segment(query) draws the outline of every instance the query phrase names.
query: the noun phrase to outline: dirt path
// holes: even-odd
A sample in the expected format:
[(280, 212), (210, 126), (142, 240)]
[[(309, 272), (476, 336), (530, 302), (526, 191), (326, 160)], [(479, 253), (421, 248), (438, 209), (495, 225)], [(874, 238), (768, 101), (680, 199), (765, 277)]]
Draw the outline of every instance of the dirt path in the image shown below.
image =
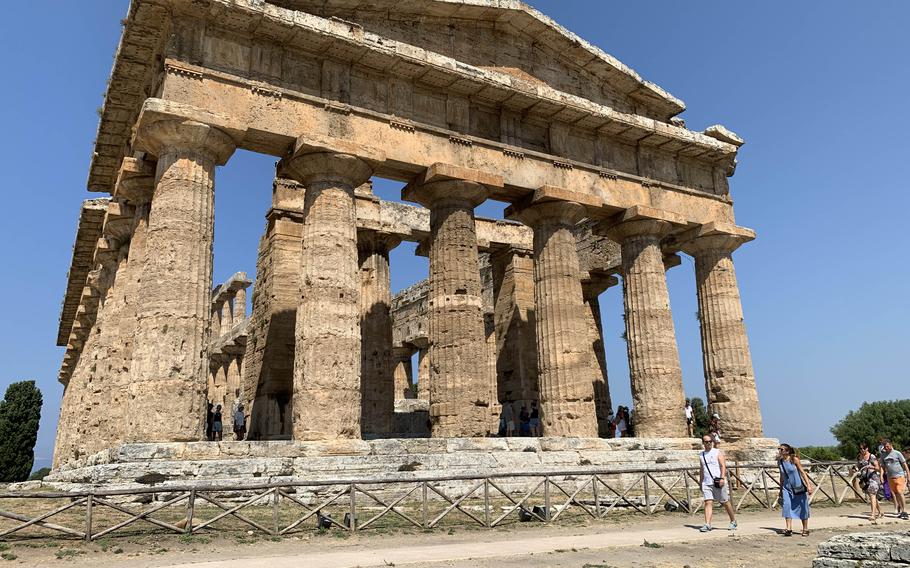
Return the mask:
[(786, 538), (775, 532), (783, 524), (778, 512), (758, 511), (742, 513), (739, 517), (740, 528), (734, 533), (726, 530), (725, 518), (717, 525), (723, 528), (704, 535), (698, 532), (702, 517), (667, 513), (650, 518), (632, 517), (623, 523), (596, 522), (575, 526), (546, 526), (528, 523), (497, 530), (403, 531), (392, 534), (311, 533), (281, 540), (247, 538), (219, 539), (217, 535), (173, 537), (151, 536), (145, 539), (120, 539), (90, 544), (47, 540), (30, 543), (13, 543), (10, 551), (18, 557), (5, 565), (28, 566), (68, 566), (84, 568), (165, 568), (251, 568), (407, 566), (415, 568), (468, 567), (524, 568), (561, 566), (581, 568), (691, 566), (705, 567), (777, 565), (783, 546), (791, 566), (808, 566), (819, 542), (839, 532), (909, 529), (910, 523), (889, 518), (874, 525), (865, 520), (864, 507), (817, 508), (813, 510), (812, 533), (808, 538), (797, 536)]

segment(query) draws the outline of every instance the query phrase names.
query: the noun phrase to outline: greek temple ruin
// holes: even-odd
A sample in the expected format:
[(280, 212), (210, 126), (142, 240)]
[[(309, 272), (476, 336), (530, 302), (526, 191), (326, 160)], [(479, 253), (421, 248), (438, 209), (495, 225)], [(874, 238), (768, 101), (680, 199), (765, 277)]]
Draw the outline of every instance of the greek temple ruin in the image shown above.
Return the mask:
[[(729, 184), (743, 140), (722, 125), (691, 131), (680, 117), (683, 102), (539, 12), (516, 0), (132, 0), (108, 86), (88, 178), (88, 190), (103, 195), (82, 205), (56, 342), (66, 348), (59, 377), (64, 387), (55, 451), (55, 472), (140, 455), (191, 459), (204, 435), (207, 401), (222, 405), (229, 434), (232, 412), (243, 406), (249, 438), (244, 455), (269, 456), (280, 440), (289, 447), (366, 448), (377, 439), (481, 439), (495, 434), (502, 405), (540, 404), (544, 438), (594, 440), (607, 435), (612, 405), (607, 370), (598, 296), (621, 282), (636, 437), (667, 440), (688, 451), (681, 368), (665, 274), (683, 253), (694, 258), (707, 400), (730, 440), (762, 439), (762, 421), (732, 254), (756, 234), (736, 224)], [(263, 179), (259, 191), (273, 191), (253, 277), (240, 273), (215, 286), (212, 269), (216, 173), (239, 148), (277, 157), (275, 179)], [(406, 240), (430, 261), (428, 278), (392, 297), (390, 251)], [(371, 191), (374, 177), (403, 182), (402, 203), (382, 200)], [(473, 209), (488, 199), (508, 203), (503, 220), (477, 219)]]

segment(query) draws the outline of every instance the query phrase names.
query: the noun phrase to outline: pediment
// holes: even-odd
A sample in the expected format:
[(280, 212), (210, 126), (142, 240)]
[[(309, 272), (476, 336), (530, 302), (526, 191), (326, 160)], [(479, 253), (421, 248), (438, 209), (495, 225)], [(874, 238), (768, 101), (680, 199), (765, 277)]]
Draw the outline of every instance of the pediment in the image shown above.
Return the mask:
[(631, 69), (598, 48), (588, 43), (538, 11), (517, 0), (267, 0), (276, 6), (328, 18), (337, 18), (358, 24), (371, 33), (428, 50), (480, 68), (507, 74), (530, 83), (544, 83), (559, 91), (579, 96), (622, 112), (667, 121), (685, 109), (684, 103), (653, 84), (644, 80)]

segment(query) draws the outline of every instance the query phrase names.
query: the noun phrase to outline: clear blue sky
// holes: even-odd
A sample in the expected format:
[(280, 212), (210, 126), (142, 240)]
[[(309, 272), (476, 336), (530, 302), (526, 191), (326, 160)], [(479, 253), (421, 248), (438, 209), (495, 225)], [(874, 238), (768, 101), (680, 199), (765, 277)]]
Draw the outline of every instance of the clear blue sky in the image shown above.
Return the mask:
[[(759, 237), (735, 255), (767, 434), (801, 445), (832, 442), (828, 427), (862, 401), (910, 397), (908, 366), (908, 211), (910, 207), (910, 121), (907, 116), (910, 69), (909, 3), (898, 0), (864, 3), (844, 1), (733, 3), (718, 0), (683, 3), (675, 1), (534, 0), (534, 6), (685, 101), (689, 108), (683, 115), (692, 130), (720, 122), (747, 139), (732, 186), (739, 224), (757, 229)], [(4, 134), (0, 139), (0, 267), (0, 389), (17, 380), (35, 378), (46, 396), (36, 456), (41, 466), (49, 463), (62, 388), (56, 378), (62, 351), (54, 343), (80, 201), (89, 197), (85, 184), (97, 117), (128, 0), (51, 1), (11, 2), (0, 24), (0, 41), (6, 62), (0, 108)], [(215, 282), (240, 269), (254, 275), (256, 250), (269, 200), (273, 158), (240, 151), (217, 176)], [(704, 395), (692, 260), (688, 258), (668, 275), (687, 394)], [(622, 329), (620, 289), (614, 288), (601, 297), (611, 386), (616, 404), (630, 402)], [(396, 291), (426, 276), (425, 259), (413, 258), (413, 246), (403, 245), (393, 253), (393, 286)], [(377, 189), (384, 198), (398, 198), (395, 186), (382, 182)], [(481, 206), (481, 215), (501, 216), (501, 203)]]

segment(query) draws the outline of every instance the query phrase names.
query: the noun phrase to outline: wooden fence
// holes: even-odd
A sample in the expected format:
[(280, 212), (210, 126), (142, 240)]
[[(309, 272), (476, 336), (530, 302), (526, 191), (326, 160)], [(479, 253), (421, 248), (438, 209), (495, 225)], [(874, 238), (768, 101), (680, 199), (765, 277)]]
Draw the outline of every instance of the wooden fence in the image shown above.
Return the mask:
[[(425, 530), (468, 523), (489, 528), (512, 522), (554, 523), (573, 515), (597, 520), (620, 514), (652, 515), (661, 510), (695, 514), (703, 504), (697, 468), (611, 469), (592, 469), (526, 472), (389, 479), (346, 479), (256, 484), (164, 486), (134, 489), (73, 492), (0, 492), (0, 540), (63, 535), (90, 541), (121, 532), (142, 521), (156, 530), (182, 534), (197, 534), (217, 529), (227, 522), (274, 537), (317, 528), (323, 530), (362, 531), (393, 519), (399, 524)], [(780, 487), (777, 464), (731, 464), (727, 472), (731, 499), (737, 511), (745, 506), (776, 509)], [(867, 500), (858, 487), (852, 462), (828, 462), (808, 465), (807, 472), (813, 485), (809, 502), (836, 505)], [(36, 504), (53, 507), (36, 515)]]

